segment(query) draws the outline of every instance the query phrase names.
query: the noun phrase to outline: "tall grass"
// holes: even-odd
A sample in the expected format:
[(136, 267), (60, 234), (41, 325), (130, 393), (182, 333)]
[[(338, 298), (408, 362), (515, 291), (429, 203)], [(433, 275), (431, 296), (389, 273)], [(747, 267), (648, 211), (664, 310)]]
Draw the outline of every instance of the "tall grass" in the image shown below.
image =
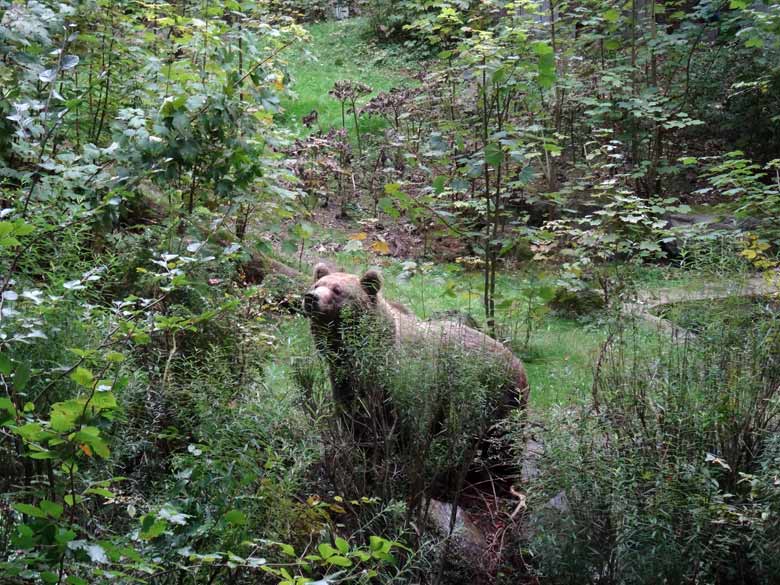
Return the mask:
[[(602, 356), (589, 402), (581, 408), (561, 408), (551, 412), (540, 479), (531, 486), (533, 517), (531, 547), (544, 582), (617, 584), (684, 583), (776, 583), (780, 537), (780, 485), (776, 476), (780, 463), (777, 434), (780, 417), (780, 316), (769, 304), (758, 319), (735, 320), (727, 313), (714, 315), (696, 338), (666, 338), (650, 345), (633, 323), (618, 323)], [(565, 506), (545, 504), (555, 495)]]

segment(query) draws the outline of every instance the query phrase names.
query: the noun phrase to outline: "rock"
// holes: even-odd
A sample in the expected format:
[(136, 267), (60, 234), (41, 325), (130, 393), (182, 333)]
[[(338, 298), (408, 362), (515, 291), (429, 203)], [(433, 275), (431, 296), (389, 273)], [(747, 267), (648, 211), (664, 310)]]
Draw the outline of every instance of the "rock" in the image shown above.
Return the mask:
[(592, 313), (600, 310), (605, 307), (605, 302), (602, 294), (598, 291), (594, 289), (586, 288), (579, 290), (572, 290), (564, 286), (561, 286), (556, 289), (553, 297), (549, 303), (550, 308), (557, 312), (566, 316), (580, 316)]
[(563, 514), (567, 514), (570, 510), (570, 506), (568, 498), (565, 491), (563, 489), (558, 493), (545, 504), (545, 508), (553, 509)]
[(539, 472), (538, 463), (542, 456), (544, 451), (543, 445), (530, 437), (526, 442), (521, 467), (520, 479), (524, 482), (529, 482), (535, 479), (539, 476)]
[(435, 533), (445, 539), (449, 538), (452, 545), (461, 553), (469, 556), (473, 559), (481, 559), (486, 550), (486, 542), (482, 532), (463, 509), (457, 508), (455, 523), (451, 534), (450, 525), (453, 508), (452, 504), (432, 499), (428, 508), (427, 520)]
[(484, 535), (464, 510), (457, 508), (456, 517), (452, 533), (450, 527), (453, 510), (452, 504), (435, 500), (430, 500), (426, 522), (442, 540), (439, 550), (441, 557), (441, 582), (450, 585), (473, 585), (482, 581), (485, 574), (485, 563), (488, 556), (487, 543)]
[(447, 321), (456, 323), (480, 331), (480, 327), (476, 320), (468, 313), (455, 310), (447, 310), (433, 313), (427, 321)]

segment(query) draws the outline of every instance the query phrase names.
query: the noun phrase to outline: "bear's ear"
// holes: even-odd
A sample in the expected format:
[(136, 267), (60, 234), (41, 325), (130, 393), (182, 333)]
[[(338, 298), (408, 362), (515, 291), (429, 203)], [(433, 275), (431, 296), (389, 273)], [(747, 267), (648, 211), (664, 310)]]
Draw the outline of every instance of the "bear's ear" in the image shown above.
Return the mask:
[(380, 274), (377, 270), (371, 269), (366, 272), (361, 278), (361, 286), (370, 297), (376, 297), (382, 285), (382, 278)]
[(314, 278), (315, 282), (327, 275), (330, 274), (330, 269), (326, 264), (322, 263), (318, 263), (314, 269)]

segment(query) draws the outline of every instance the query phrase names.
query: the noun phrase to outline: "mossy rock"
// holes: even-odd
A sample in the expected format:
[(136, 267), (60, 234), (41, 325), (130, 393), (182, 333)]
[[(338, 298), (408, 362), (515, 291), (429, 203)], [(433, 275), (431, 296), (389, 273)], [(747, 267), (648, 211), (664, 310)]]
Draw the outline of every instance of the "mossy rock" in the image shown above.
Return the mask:
[(549, 303), (550, 308), (561, 315), (575, 317), (586, 315), (602, 310), (605, 306), (604, 298), (600, 292), (591, 288), (586, 288), (578, 290), (573, 290), (563, 286), (557, 288), (553, 297)]
[(442, 311), (434, 312), (428, 320), (429, 321), (447, 321), (464, 325), (473, 329), (480, 331), (481, 329), (479, 324), (473, 316), (466, 312), (455, 310), (446, 310)]
[(532, 249), (530, 240), (523, 238), (518, 238), (512, 245), (510, 249), (507, 253), (507, 256), (518, 262), (530, 262), (534, 257), (535, 253)]

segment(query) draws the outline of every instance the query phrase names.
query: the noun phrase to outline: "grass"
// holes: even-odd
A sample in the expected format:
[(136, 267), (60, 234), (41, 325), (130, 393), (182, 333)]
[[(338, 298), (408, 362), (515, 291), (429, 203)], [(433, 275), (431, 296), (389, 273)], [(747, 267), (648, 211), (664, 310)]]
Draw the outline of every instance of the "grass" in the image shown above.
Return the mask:
[(746, 279), (753, 275), (752, 267), (730, 247), (714, 242), (710, 249), (686, 260), (684, 267), (672, 265), (640, 265), (614, 264), (611, 268), (611, 276), (619, 281), (630, 281), (638, 289), (649, 291), (660, 289), (670, 289), (697, 290), (711, 284)]
[[(301, 135), (307, 134), (308, 130), (302, 125), (301, 118), (316, 109), (319, 115), (319, 126), (324, 132), (333, 127), (341, 127), (341, 110), (339, 102), (327, 94), (337, 80), (353, 80), (363, 82), (374, 89), (374, 93), (358, 102), (363, 104), (378, 93), (411, 82), (401, 69), (407, 65), (412, 66), (394, 46), (378, 46), (368, 38), (364, 19), (356, 18), (343, 21), (332, 21), (315, 24), (307, 27), (312, 39), (289, 56), (288, 71), (294, 81), (293, 90), (296, 95), (283, 100), (282, 105), (285, 111), (283, 119), (288, 128)], [(382, 120), (374, 117), (361, 119), (361, 132), (375, 131), (384, 125)], [(347, 126), (354, 136), (353, 122), (348, 114)]]

